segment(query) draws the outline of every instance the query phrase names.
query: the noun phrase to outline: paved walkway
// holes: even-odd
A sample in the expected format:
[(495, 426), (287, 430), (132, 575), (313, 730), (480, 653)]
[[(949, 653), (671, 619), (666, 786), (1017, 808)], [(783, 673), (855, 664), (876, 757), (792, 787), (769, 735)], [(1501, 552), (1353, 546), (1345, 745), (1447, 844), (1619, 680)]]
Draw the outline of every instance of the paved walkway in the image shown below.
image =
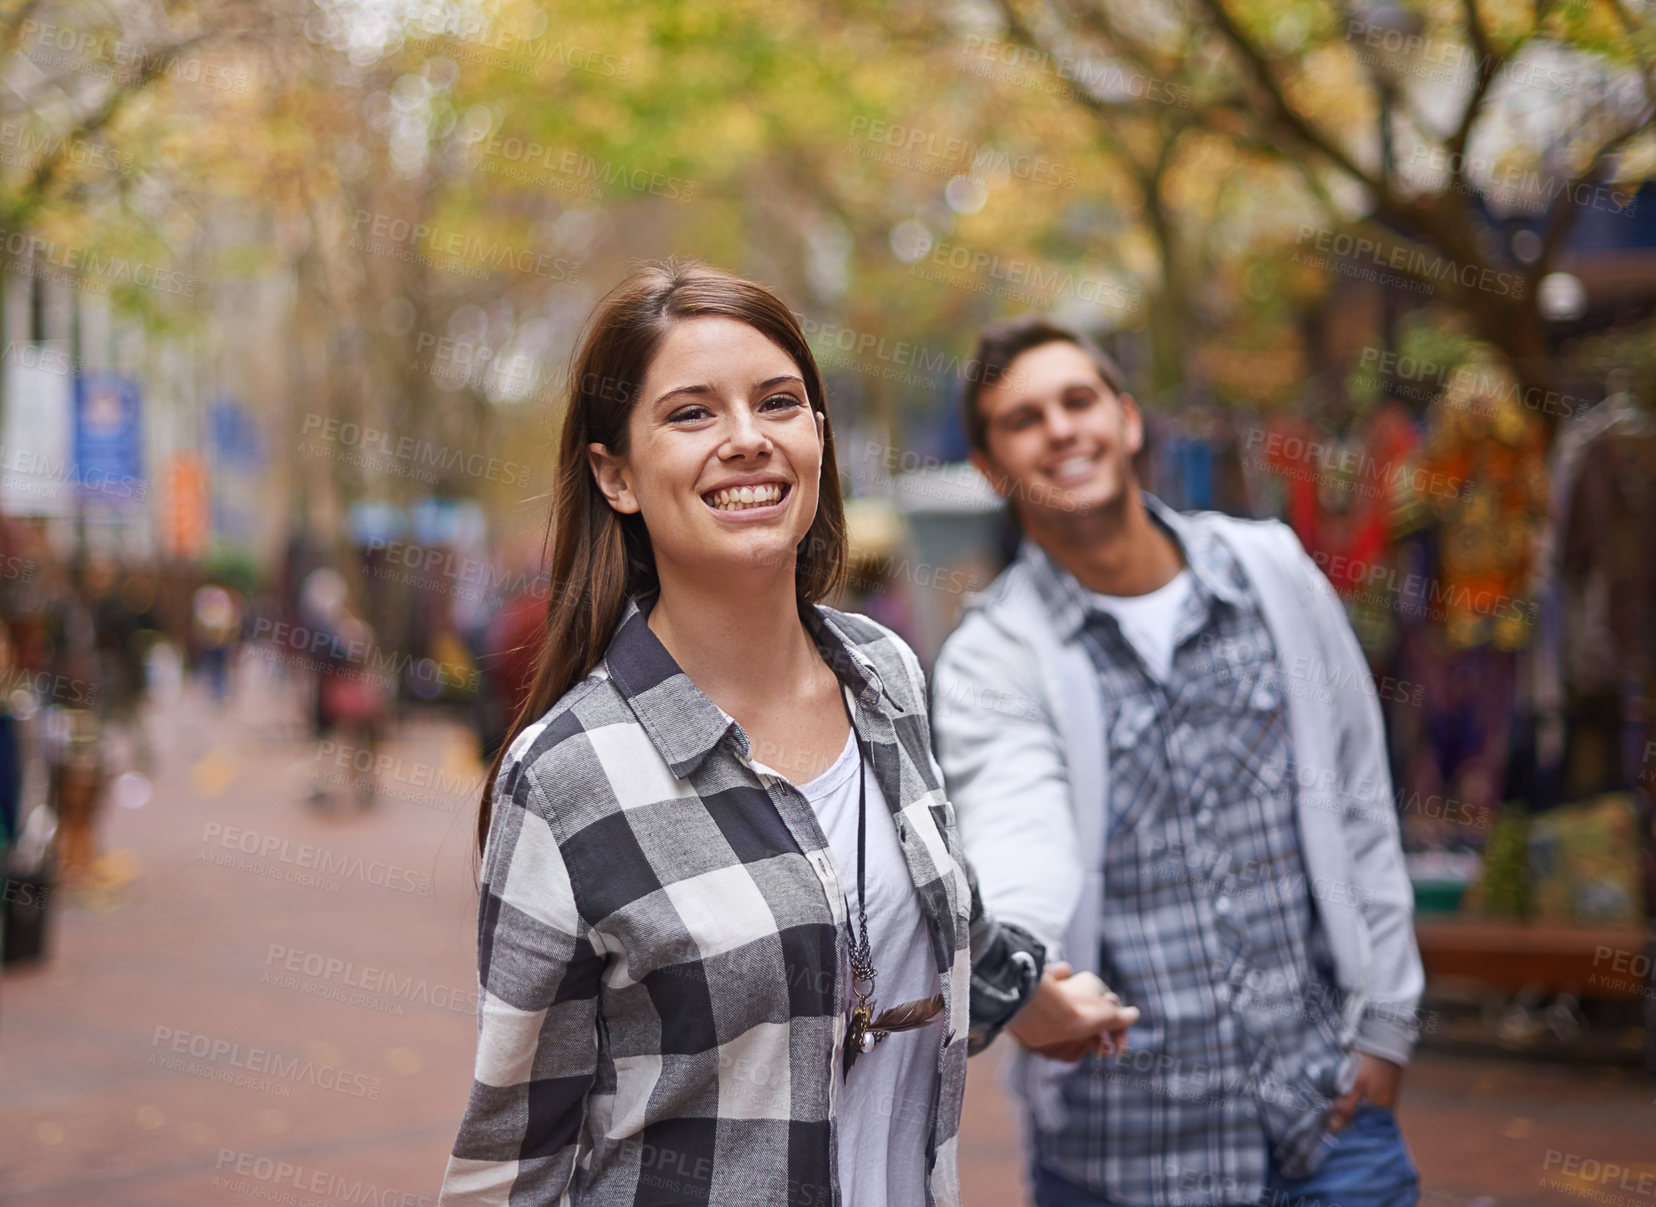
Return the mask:
[[(198, 1204), (432, 1205), (468, 1085), (474, 1044), (474, 908), (472, 833), (478, 767), (463, 731), (431, 720), (408, 723), (380, 753), (388, 757), (380, 802), (368, 815), (327, 817), (303, 802), (317, 773), (345, 776), (351, 751), (319, 754), (296, 721), (297, 702), (257, 663), (232, 709), (216, 710), (190, 690), (152, 719), (158, 752), (152, 800), (138, 809), (109, 808), (101, 832), (108, 883), (101, 891), (57, 900), (48, 963), (6, 977), (0, 992), (0, 1200), (12, 1207), (193, 1207)], [(1637, 1076), (1433, 1055), (1420, 1060), (1409, 1078), (1402, 1118), (1427, 1180), (1427, 1203), (1512, 1207), (1588, 1201), (1656, 1207), (1656, 1090)], [(996, 1076), (999, 1053), (974, 1060), (962, 1143), (967, 1207), (1015, 1207), (1022, 1203), (1016, 1133)], [(1604, 1162), (1635, 1169), (1627, 1190), (1604, 1178)], [(1610, 1196), (1583, 1200), (1564, 1188)]]

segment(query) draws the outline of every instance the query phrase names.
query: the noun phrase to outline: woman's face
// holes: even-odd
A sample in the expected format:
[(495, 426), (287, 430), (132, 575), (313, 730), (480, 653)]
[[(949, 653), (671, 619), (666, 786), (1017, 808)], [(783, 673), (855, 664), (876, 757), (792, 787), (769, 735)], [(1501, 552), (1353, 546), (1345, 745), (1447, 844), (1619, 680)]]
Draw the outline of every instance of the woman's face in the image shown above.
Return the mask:
[(599, 485), (616, 511), (642, 514), (660, 574), (767, 568), (793, 573), (796, 548), (815, 518), (823, 451), (822, 423), (810, 406), (801, 372), (791, 357), (759, 331), (735, 319), (706, 316), (681, 321), (667, 334), (646, 374), (629, 419), (629, 452), (618, 458), (601, 444), (589, 444), (589, 460)]

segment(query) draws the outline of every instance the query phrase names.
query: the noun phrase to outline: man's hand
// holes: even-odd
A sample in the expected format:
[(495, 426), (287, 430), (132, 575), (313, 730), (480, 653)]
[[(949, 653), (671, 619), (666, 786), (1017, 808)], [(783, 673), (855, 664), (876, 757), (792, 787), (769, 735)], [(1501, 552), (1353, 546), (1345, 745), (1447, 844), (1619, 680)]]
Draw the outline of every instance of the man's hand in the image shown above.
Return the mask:
[(1074, 1062), (1093, 1050), (1106, 1055), (1126, 1048), (1127, 1028), (1140, 1017), (1137, 1008), (1121, 1006), (1120, 999), (1093, 973), (1072, 974), (1069, 964), (1060, 962), (1047, 965), (1038, 989), (1027, 1005), (1007, 1024), (1007, 1028), (1025, 1048), (1054, 1059)]
[(1335, 1132), (1344, 1128), (1354, 1114), (1360, 1103), (1366, 1101), (1389, 1110), (1395, 1109), (1400, 1087), (1403, 1068), (1397, 1064), (1367, 1053), (1360, 1053), (1356, 1078), (1350, 1090), (1333, 1103), (1329, 1117), (1329, 1130)]

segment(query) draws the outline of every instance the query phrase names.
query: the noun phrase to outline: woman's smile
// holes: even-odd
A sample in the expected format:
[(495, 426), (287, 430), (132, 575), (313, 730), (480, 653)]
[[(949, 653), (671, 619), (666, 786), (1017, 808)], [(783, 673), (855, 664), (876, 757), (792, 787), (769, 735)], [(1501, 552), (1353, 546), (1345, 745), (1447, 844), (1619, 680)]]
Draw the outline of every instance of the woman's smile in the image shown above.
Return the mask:
[(745, 521), (762, 519), (780, 515), (791, 488), (790, 483), (778, 478), (766, 478), (757, 480), (742, 480), (725, 484), (701, 495), (704, 502), (723, 517)]

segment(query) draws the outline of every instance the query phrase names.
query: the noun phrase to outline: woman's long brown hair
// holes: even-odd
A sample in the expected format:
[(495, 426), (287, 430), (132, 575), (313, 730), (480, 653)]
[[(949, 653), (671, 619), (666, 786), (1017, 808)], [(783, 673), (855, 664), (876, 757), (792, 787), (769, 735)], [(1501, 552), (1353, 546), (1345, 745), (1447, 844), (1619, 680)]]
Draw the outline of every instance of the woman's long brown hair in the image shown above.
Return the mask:
[(528, 695), (510, 725), (483, 785), (477, 831), (479, 854), (486, 848), (495, 780), (512, 741), (598, 665), (630, 598), (657, 588), (655, 564), (642, 516), (616, 512), (599, 490), (587, 458), (588, 445), (597, 441), (619, 456), (627, 454), (629, 421), (647, 370), (665, 336), (679, 320), (713, 315), (744, 322), (780, 346), (798, 365), (812, 409), (823, 416), (825, 442), (817, 513), (796, 551), (796, 588), (801, 605), (819, 603), (841, 587), (846, 573), (846, 542), (843, 503), (821, 376), (803, 332), (788, 307), (764, 286), (698, 263), (670, 262), (637, 270), (597, 304), (570, 368), (569, 401), (559, 444), (549, 531), (551, 558), (546, 625)]

